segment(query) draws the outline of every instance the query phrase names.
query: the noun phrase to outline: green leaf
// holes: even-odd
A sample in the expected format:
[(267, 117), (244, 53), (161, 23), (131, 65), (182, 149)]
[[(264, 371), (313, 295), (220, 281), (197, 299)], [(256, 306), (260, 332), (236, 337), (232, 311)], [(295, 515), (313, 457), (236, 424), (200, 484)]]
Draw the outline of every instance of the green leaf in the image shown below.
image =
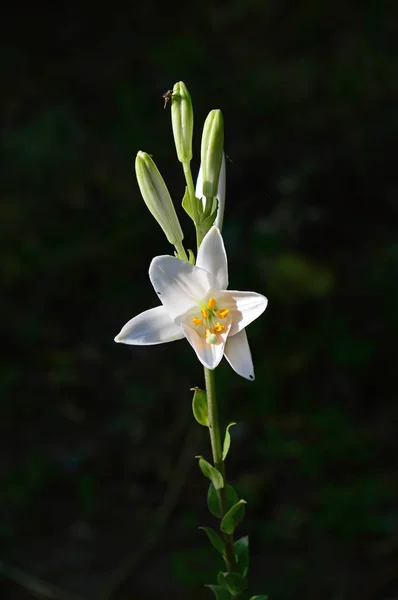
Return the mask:
[(209, 540), (215, 549), (223, 556), (225, 556), (225, 546), (224, 542), (221, 538), (218, 533), (213, 530), (212, 528), (206, 527), (199, 527), (199, 529), (205, 531), (209, 539)]
[(233, 533), (238, 523), (243, 519), (244, 515), (244, 510), (243, 506), (248, 503), (242, 499), (231, 508), (229, 510), (222, 519), (220, 528), (222, 532), (229, 534)]
[(208, 585), (204, 586), (207, 587), (212, 590), (216, 598), (216, 600), (231, 600), (231, 596), (229, 592), (223, 587), (218, 585)]
[(182, 206), (185, 211), (192, 220), (194, 220), (194, 214), (192, 204), (189, 193), (188, 194), (188, 189), (186, 186), (184, 196), (182, 202)]
[(250, 600), (268, 600), (268, 595), (255, 595), (250, 598)]
[[(221, 518), (221, 513), (217, 491), (212, 483), (210, 483), (207, 499), (208, 507), (211, 513), (217, 518)], [(238, 502), (239, 499), (237, 493), (231, 485), (227, 484), (227, 505), (228, 509)]]
[(217, 198), (206, 198), (205, 203), (203, 209), (201, 221), (202, 222), (213, 213), (217, 213), (218, 202)]
[(217, 210), (215, 210), (208, 216), (203, 219), (200, 223), (200, 225), (202, 233), (209, 231), (213, 224), (217, 215)]
[(223, 477), (219, 471), (209, 463), (202, 457), (198, 456), (199, 460), (199, 465), (202, 472), (205, 476), (211, 480), (216, 490), (223, 488), (224, 484)]
[(249, 565), (249, 540), (248, 536), (244, 536), (235, 542), (234, 547), (234, 551), (237, 563), (237, 570), (244, 578), (247, 574)]
[(247, 589), (248, 585), (247, 581), (242, 576), (237, 573), (227, 573), (219, 572), (217, 577), (219, 584), (228, 590), (232, 595), (238, 594), (242, 592)]
[(228, 453), (230, 447), (231, 441), (231, 437), (229, 431), (230, 427), (237, 424), (234, 422), (230, 422), (232, 423), (229, 423), (226, 429), (223, 445), (222, 461), (223, 460), (224, 461)]
[(209, 426), (208, 415), (208, 409), (206, 392), (196, 387), (191, 389), (194, 393), (193, 397), (192, 408), (194, 416), (197, 422), (202, 425), (207, 427)]

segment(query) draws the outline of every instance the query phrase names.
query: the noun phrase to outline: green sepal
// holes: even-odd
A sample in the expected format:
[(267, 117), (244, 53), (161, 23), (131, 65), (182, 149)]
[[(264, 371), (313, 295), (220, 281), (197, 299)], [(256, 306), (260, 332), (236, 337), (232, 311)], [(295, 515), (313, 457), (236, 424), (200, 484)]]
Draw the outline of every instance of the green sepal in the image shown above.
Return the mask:
[(204, 586), (212, 590), (216, 598), (216, 600), (231, 600), (231, 595), (224, 587), (217, 585), (206, 585)]
[(244, 577), (237, 573), (219, 572), (217, 578), (220, 585), (229, 591), (232, 595), (238, 594), (242, 592), (248, 588), (248, 584)]
[(237, 566), (237, 570), (244, 578), (247, 574), (249, 566), (249, 536), (244, 536), (235, 542), (234, 547), (234, 552), (236, 560)]
[(239, 522), (243, 519), (244, 515), (244, 505), (248, 503), (242, 499), (228, 510), (221, 522), (220, 528), (223, 533), (231, 534), (234, 533), (236, 527)]
[(209, 527), (199, 527), (199, 529), (205, 531), (209, 539), (209, 540), (215, 549), (223, 556), (225, 556), (225, 544), (224, 542), (218, 533), (211, 528)]
[(195, 265), (195, 256), (192, 250), (190, 249), (188, 249), (188, 261), (191, 265)]
[(199, 466), (204, 476), (210, 479), (214, 486), (216, 490), (218, 490), (224, 487), (224, 480), (222, 474), (214, 467), (204, 459), (200, 456), (195, 457), (199, 459)]
[(208, 409), (206, 392), (202, 390), (197, 387), (190, 389), (194, 392), (192, 404), (192, 408), (194, 416), (197, 422), (202, 425), (207, 427), (209, 426), (208, 413)]
[(230, 422), (232, 423), (229, 423), (226, 429), (223, 445), (222, 460), (224, 461), (228, 453), (230, 447), (231, 441), (231, 437), (229, 431), (230, 427), (237, 424), (234, 422)]
[[(209, 510), (215, 517), (220, 518), (222, 516), (217, 492), (213, 484), (210, 482), (207, 498), (207, 502)], [(235, 490), (231, 485), (227, 484), (227, 489), (226, 487), (227, 495), (227, 508), (229, 509), (238, 502), (239, 498)]]

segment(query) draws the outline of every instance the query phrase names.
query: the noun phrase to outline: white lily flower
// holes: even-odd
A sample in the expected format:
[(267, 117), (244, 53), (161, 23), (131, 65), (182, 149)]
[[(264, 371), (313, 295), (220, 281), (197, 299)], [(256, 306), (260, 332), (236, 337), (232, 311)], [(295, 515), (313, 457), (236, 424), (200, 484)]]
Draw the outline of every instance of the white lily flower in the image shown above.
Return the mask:
[[(225, 202), (226, 186), (226, 175), (225, 156), (223, 152), (222, 161), (219, 178), (217, 194), (216, 197), (218, 201), (218, 208), (216, 218), (214, 224), (221, 231), (222, 229), (224, 213)], [(202, 200), (203, 208), (205, 207), (206, 198), (203, 194), (203, 181), (202, 164), (199, 170), (195, 191), (195, 196)]]
[(218, 228), (213, 226), (204, 238), (199, 250), (195, 266), (171, 256), (158, 256), (152, 260), (149, 270), (150, 280), (162, 303), (161, 306), (145, 311), (129, 321), (115, 338), (116, 342), (132, 345), (151, 345), (173, 341), (186, 337), (201, 363), (207, 368), (212, 370), (216, 368), (224, 355), (231, 366), (238, 374), (250, 380), (254, 380), (254, 372), (250, 349), (244, 328), (261, 315), (267, 307), (267, 298), (255, 292), (227, 291), (228, 283), (227, 259), (222, 237)]

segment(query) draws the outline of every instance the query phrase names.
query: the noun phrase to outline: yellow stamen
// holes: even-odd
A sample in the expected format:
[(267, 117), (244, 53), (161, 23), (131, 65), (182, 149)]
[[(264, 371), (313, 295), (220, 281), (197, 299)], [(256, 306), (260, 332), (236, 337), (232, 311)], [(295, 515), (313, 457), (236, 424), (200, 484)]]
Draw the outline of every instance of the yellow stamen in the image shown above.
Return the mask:
[(195, 325), (201, 325), (202, 323), (202, 319), (198, 318), (193, 318), (192, 321)]
[(216, 300), (213, 298), (209, 298), (208, 303), (207, 305), (209, 309), (214, 309), (214, 308), (216, 305)]
[(201, 312), (203, 319), (207, 319), (209, 317), (209, 313), (207, 309), (202, 307)]
[(213, 335), (213, 331), (209, 330), (211, 329), (206, 329), (206, 333), (205, 331), (206, 340), (209, 336)]
[(222, 319), (226, 318), (230, 312), (229, 309), (221, 309), (217, 311), (217, 316)]
[(218, 333), (222, 332), (224, 329), (224, 325), (223, 325), (218, 322), (217, 321), (214, 325), (214, 331)]

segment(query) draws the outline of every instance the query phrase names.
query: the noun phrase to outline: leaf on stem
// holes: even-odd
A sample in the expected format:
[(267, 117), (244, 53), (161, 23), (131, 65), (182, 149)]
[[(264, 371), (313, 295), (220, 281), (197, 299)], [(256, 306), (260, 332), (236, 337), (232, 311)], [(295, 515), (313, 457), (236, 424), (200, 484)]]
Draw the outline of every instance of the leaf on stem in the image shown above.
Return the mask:
[(216, 598), (216, 600), (231, 600), (231, 595), (224, 587), (217, 585), (207, 585), (204, 587), (207, 587), (212, 590)]
[(224, 487), (224, 482), (222, 474), (214, 467), (204, 459), (200, 456), (198, 456), (199, 460), (199, 465), (202, 472), (204, 476), (210, 479), (214, 486), (216, 490), (218, 490)]
[(228, 453), (231, 443), (231, 437), (229, 431), (230, 427), (237, 424), (234, 422), (230, 422), (232, 423), (229, 423), (226, 429), (223, 445), (222, 460), (224, 461)]
[(194, 220), (194, 213), (193, 209), (192, 204), (188, 190), (188, 186), (187, 188), (186, 186), (184, 196), (182, 202), (182, 206), (185, 211), (192, 220)]
[(236, 559), (238, 572), (244, 577), (246, 576), (248, 571), (249, 565), (249, 536), (244, 536), (235, 542), (234, 547), (234, 551)]
[(223, 556), (225, 556), (225, 544), (224, 542), (216, 531), (209, 527), (199, 527), (199, 529), (205, 531), (209, 539), (209, 540), (215, 549)]
[[(215, 517), (220, 518), (222, 516), (217, 492), (213, 484), (210, 483), (208, 491), (207, 501), (209, 510)], [(226, 490), (227, 492), (227, 508), (229, 509), (238, 502), (239, 498), (235, 490), (231, 485), (227, 484)]]
[(226, 513), (221, 522), (220, 528), (223, 533), (230, 534), (234, 533), (236, 527), (239, 522), (243, 519), (244, 515), (244, 505), (248, 503), (245, 500), (241, 499)]
[(200, 222), (200, 227), (203, 235), (205, 235), (210, 229), (214, 223), (215, 220), (217, 215), (217, 210), (214, 211)]
[(242, 576), (237, 573), (219, 572), (217, 577), (219, 584), (229, 591), (232, 595), (238, 594), (242, 592), (247, 589), (248, 585), (247, 581)]
[(209, 426), (208, 413), (208, 408), (206, 392), (196, 387), (190, 390), (194, 392), (192, 404), (192, 408), (194, 416), (197, 422), (202, 425), (207, 427)]

